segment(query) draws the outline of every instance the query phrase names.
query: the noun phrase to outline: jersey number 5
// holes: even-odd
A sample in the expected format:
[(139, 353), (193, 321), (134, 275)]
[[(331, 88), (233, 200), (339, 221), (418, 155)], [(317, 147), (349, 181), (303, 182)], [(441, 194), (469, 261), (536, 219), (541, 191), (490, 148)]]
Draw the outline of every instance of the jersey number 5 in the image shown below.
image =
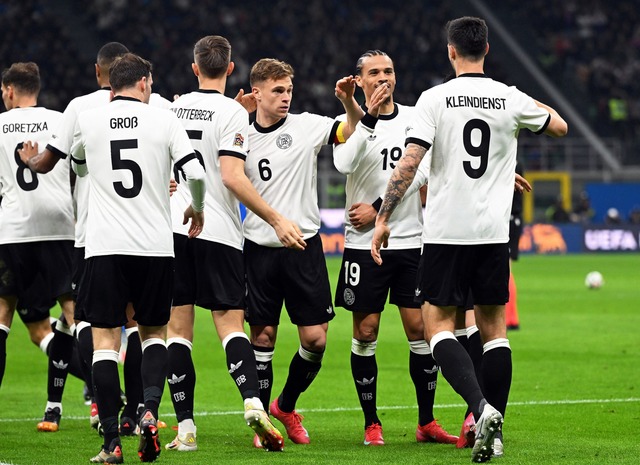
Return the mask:
[[(480, 158), (480, 165), (475, 169), (470, 161), (463, 161), (464, 172), (470, 177), (474, 179), (480, 178), (487, 170), (491, 132), (489, 125), (486, 121), (478, 119), (472, 119), (465, 124), (463, 131), (463, 139), (464, 147), (468, 154), (472, 156)], [(481, 137), (478, 145), (473, 145), (471, 136), (474, 129), (479, 130)]]
[(119, 140), (111, 141), (111, 158), (113, 170), (127, 170), (131, 172), (133, 182), (132, 186), (128, 188), (120, 181), (114, 181), (113, 184), (115, 190), (118, 195), (124, 198), (135, 198), (140, 192), (143, 184), (142, 171), (139, 165), (134, 160), (121, 159), (121, 151), (127, 149), (134, 149), (138, 148), (138, 143), (137, 139), (128, 139), (126, 140)]

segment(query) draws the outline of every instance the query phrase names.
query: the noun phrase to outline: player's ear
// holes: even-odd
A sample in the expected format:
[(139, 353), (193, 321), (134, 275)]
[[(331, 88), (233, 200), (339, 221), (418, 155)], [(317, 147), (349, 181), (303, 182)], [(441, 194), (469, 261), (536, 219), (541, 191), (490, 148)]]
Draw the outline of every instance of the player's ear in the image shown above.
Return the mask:
[(197, 64), (196, 63), (192, 63), (191, 67), (193, 72), (196, 77), (199, 77), (199, 69)]
[(487, 43), (485, 51), (485, 57), (489, 52), (489, 43)]
[(100, 66), (96, 63), (95, 66), (95, 74), (97, 79), (99, 79), (101, 74)]
[(360, 74), (356, 74), (354, 78), (355, 81), (357, 86), (361, 88), (362, 88), (362, 78)]
[(231, 61), (228, 66), (226, 74), (226, 76), (230, 76), (235, 68), (235, 65), (233, 61)]

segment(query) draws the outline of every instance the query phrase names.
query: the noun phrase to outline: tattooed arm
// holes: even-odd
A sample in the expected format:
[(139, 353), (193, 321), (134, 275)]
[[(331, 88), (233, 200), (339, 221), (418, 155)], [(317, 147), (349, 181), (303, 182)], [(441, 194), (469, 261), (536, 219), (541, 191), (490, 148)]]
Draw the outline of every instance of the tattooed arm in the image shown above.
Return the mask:
[(387, 247), (390, 230), (387, 225), (390, 216), (400, 202), (415, 176), (421, 161), (426, 153), (428, 149), (414, 143), (409, 143), (405, 149), (404, 154), (394, 170), (388, 183), (383, 202), (376, 219), (374, 234), (371, 249), (371, 253), (374, 260), (378, 265), (382, 264), (380, 252), (381, 247)]

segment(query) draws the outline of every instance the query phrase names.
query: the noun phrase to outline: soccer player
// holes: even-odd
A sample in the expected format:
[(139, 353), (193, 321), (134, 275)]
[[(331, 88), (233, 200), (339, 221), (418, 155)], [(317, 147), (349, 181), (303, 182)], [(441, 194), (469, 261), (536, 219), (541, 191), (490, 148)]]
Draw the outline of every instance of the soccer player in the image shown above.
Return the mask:
[[(389, 242), (389, 218), (413, 179), (416, 170), (427, 150), (432, 149), (423, 239), (424, 245), (420, 266), (438, 273), (424, 273), (418, 284), (425, 302), (422, 307), (427, 340), (445, 378), (467, 403), (476, 421), (476, 435), (471, 461), (484, 462), (493, 456), (495, 435), (501, 430), (511, 382), (511, 352), (506, 334), (504, 305), (508, 298), (509, 261), (508, 256), (508, 228), (519, 130), (523, 128), (553, 136), (564, 136), (568, 125), (552, 108), (538, 102), (515, 88), (492, 80), (484, 74), (484, 58), (489, 50), (487, 25), (481, 18), (463, 17), (447, 23), (448, 55), (456, 75), (455, 79), (423, 92), (416, 105), (417, 119), (407, 133), (406, 148), (392, 175), (377, 220), (371, 247), (372, 256), (377, 263), (383, 263), (379, 250)], [(484, 396), (477, 381), (470, 358), (453, 334), (457, 306), (462, 306), (470, 289), (476, 304), (476, 319), (484, 344), (482, 371)]]
[(259, 398), (259, 385), (255, 356), (249, 339), (244, 331), (245, 291), (245, 274), (242, 253), (242, 225), (238, 199), (264, 219), (274, 218), (285, 228), (293, 229), (293, 225), (278, 214), (260, 197), (244, 172), (248, 141), (249, 117), (242, 105), (224, 94), (227, 78), (233, 72), (234, 63), (230, 61), (232, 45), (222, 36), (207, 36), (195, 43), (192, 69), (199, 82), (199, 90), (182, 96), (173, 103), (172, 108), (189, 134), (199, 160), (206, 172), (207, 194), (205, 200), (207, 224), (198, 238), (188, 240), (188, 230), (183, 224), (182, 212), (191, 201), (189, 192), (183, 184), (184, 176), (178, 169), (174, 174), (179, 186), (171, 199), (176, 263), (174, 296), (167, 336), (169, 360), (169, 387), (179, 424), (177, 437), (165, 447), (170, 450), (188, 451), (197, 450), (196, 429), (193, 418), (194, 390), (196, 375), (191, 356), (195, 304), (210, 310), (226, 355), (228, 370), (243, 399), (247, 424), (256, 431), (259, 444), (269, 450), (283, 450), (283, 437), (271, 422)]
[(415, 437), (418, 442), (437, 442), (453, 444), (458, 438), (443, 430), (433, 417), (433, 407), (438, 370), (425, 339), (420, 305), (414, 301), (414, 288), (420, 255), (422, 226), (422, 205), (418, 190), (403, 201), (390, 220), (396, 239), (384, 253), (384, 263), (381, 267), (375, 264), (369, 251), (373, 232), (371, 224), (359, 224), (362, 205), (377, 203), (400, 156), (406, 128), (414, 122), (414, 108), (394, 103), (393, 96), (396, 80), (393, 61), (386, 53), (379, 50), (368, 50), (357, 60), (355, 82), (364, 92), (367, 113), (356, 127), (356, 131), (346, 143), (334, 147), (333, 158), (337, 170), (346, 175), (346, 204), (351, 207), (345, 212), (345, 249), (335, 297), (336, 304), (352, 312), (353, 332), (351, 351), (351, 368), (357, 393), (364, 415), (365, 445), (384, 445), (381, 423), (376, 410), (378, 370), (375, 354), (381, 315), (390, 291), (390, 302), (398, 307), (409, 345), (409, 369), (416, 391), (418, 406), (418, 424)]
[(317, 155), (323, 145), (344, 141), (351, 133), (362, 114), (353, 97), (355, 87), (352, 76), (339, 81), (336, 90), (347, 112), (347, 123), (308, 113), (289, 114), (293, 89), (293, 69), (289, 64), (275, 59), (261, 59), (251, 68), (250, 83), (257, 107), (256, 118), (249, 131), (250, 151), (247, 155), (245, 171), (258, 193), (270, 206), (295, 223), (295, 229), (285, 235), (279, 235), (271, 218), (264, 219), (249, 209), (244, 224), (244, 253), (248, 292), (248, 319), (260, 377), (260, 398), (265, 406), (269, 403), (273, 379), (272, 361), (283, 300), (291, 320), (298, 328), (300, 345), (290, 364), (288, 376), (282, 392), (270, 405), (271, 414), (285, 425), (288, 437), (296, 444), (309, 444), (309, 437), (295, 408), (298, 398), (310, 385), (320, 369), (325, 348), (328, 323), (334, 316), (328, 275), (321, 242), (318, 232), (320, 225), (316, 186), (317, 176), (316, 170)]
[(171, 224), (168, 184), (173, 163), (184, 172), (193, 200), (184, 213), (185, 224), (190, 217), (189, 237), (195, 237), (202, 231), (205, 187), (203, 168), (198, 162), (186, 132), (172, 112), (147, 106), (152, 86), (151, 64), (137, 55), (127, 53), (113, 62), (109, 72), (114, 99), (106, 106), (84, 111), (78, 117), (71, 154), (73, 168), (79, 176), (89, 175), (89, 196), (86, 235), (86, 270), (82, 277), (79, 304), (84, 307), (86, 319), (92, 326), (94, 348), (92, 373), (104, 435), (103, 448), (91, 462), (121, 463), (123, 459), (118, 431), (119, 381), (117, 364), (121, 338), (120, 329), (127, 319), (126, 310), (128, 301), (133, 304), (143, 350), (141, 368), (145, 410), (140, 421), (140, 460), (154, 461), (161, 452), (156, 420), (166, 378), (168, 361), (164, 337), (170, 314), (173, 283), (173, 239)]
[(0, 196), (2, 200), (0, 219), (0, 260), (3, 264), (3, 282), (0, 291), (4, 304), (0, 306), (0, 356), (4, 360), (6, 349), (6, 339), (17, 304), (31, 333), (49, 333), (49, 310), (57, 299), (63, 311), (66, 322), (59, 321), (55, 337), (42, 336), (42, 343), (50, 342), (48, 373), (48, 399), (43, 420), (36, 426), (39, 431), (57, 432), (62, 411), (62, 396), (73, 349), (73, 301), (71, 297), (71, 265), (73, 230), (73, 210), (69, 177), (69, 166), (61, 166), (48, 177), (38, 176), (21, 161), (18, 152), (26, 138), (42, 141), (47, 139), (60, 121), (60, 113), (36, 106), (40, 87), (40, 74), (36, 63), (16, 63), (2, 73), (2, 99), (8, 111), (1, 115), (3, 136), (0, 142)]
[[(99, 89), (86, 95), (75, 98), (68, 105), (63, 115), (62, 122), (42, 152), (38, 154), (37, 147), (33, 148), (29, 141), (25, 142), (25, 148), (19, 152), (23, 161), (33, 170), (39, 173), (45, 173), (51, 170), (59, 160), (66, 159), (71, 149), (75, 127), (78, 116), (82, 111), (107, 105), (110, 100), (109, 68), (113, 61), (129, 51), (126, 46), (118, 42), (109, 42), (100, 48), (96, 56), (95, 75)], [(122, 435), (135, 435), (139, 417), (139, 405), (143, 402), (142, 383), (140, 375), (140, 366), (142, 355), (141, 343), (136, 323), (130, 317), (125, 326), (125, 335), (127, 339), (127, 350), (124, 365), (124, 385), (127, 402), (121, 414), (120, 431)], [(85, 242), (88, 196), (88, 178), (77, 177), (75, 185), (76, 215), (73, 284), (73, 294), (76, 302), (81, 291), (79, 284), (85, 269)], [(76, 305), (75, 317), (77, 321), (76, 336), (86, 371), (87, 384), (92, 392), (91, 370), (93, 347), (90, 325), (85, 321), (84, 309)], [(99, 428), (99, 419), (95, 397), (92, 395), (90, 425), (95, 428)], [(165, 104), (162, 98), (157, 98), (158, 106), (163, 107)], [(129, 315), (133, 314), (130, 307)]]

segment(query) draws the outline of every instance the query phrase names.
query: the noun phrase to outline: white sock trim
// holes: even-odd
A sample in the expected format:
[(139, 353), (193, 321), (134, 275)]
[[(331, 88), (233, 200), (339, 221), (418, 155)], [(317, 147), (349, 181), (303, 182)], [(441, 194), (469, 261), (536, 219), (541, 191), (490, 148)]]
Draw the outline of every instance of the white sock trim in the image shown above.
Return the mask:
[(488, 342), (483, 345), (483, 354), (489, 351), (490, 350), (502, 347), (504, 347), (510, 350), (511, 350), (509, 342), (510, 341), (506, 338), (498, 338)]
[(245, 340), (249, 341), (249, 339), (247, 335), (243, 332), (236, 331), (238, 332), (233, 332), (229, 334), (222, 340), (222, 344), (223, 350), (226, 350), (227, 345), (230, 340), (237, 337), (247, 339)]
[(271, 362), (273, 358), (274, 354), (274, 350), (269, 351), (260, 351), (254, 350), (254, 354), (257, 362), (266, 363)]
[(60, 332), (68, 335), (73, 336), (73, 329), (69, 326), (61, 321), (62, 320), (57, 320), (56, 325), (56, 329)]
[(168, 348), (171, 344), (180, 344), (186, 346), (191, 352), (192, 348), (192, 342), (185, 338), (179, 337), (174, 337), (167, 339), (166, 344)]
[(45, 406), (45, 411), (51, 409), (56, 408), (56, 407), (60, 409), (60, 414), (62, 414), (62, 403), (60, 402), (53, 402), (47, 401), (46, 408)]
[(3, 324), (0, 324), (0, 330), (1, 330), (7, 333), (7, 335), (9, 334), (10, 330), (11, 329), (7, 326)]
[(160, 338), (151, 338), (144, 340), (141, 344), (142, 348), (142, 352), (143, 352), (149, 347), (153, 345), (160, 345), (166, 348), (166, 344), (164, 340)]
[(466, 328), (462, 329), (458, 329), (454, 330), (454, 336), (457, 338), (467, 336), (467, 332)]
[(40, 348), (44, 354), (47, 354), (47, 350), (50, 343), (54, 336), (54, 332), (50, 332), (42, 339), (39, 345)]
[(137, 326), (129, 328), (125, 328), (125, 335), (127, 339), (134, 333), (138, 332), (139, 331)]
[(410, 349), (410, 351), (418, 355), (431, 355), (431, 350), (429, 346), (425, 340), (418, 340), (416, 341), (408, 341)]
[(324, 355), (324, 352), (319, 353), (310, 351), (304, 348), (300, 345), (298, 350), (298, 354), (305, 360), (314, 363), (321, 363)]
[(355, 338), (352, 338), (351, 351), (354, 354), (361, 356), (374, 356), (376, 351), (377, 341), (361, 341)]
[(118, 362), (119, 354), (117, 351), (113, 350), (101, 349), (103, 350), (94, 350), (92, 360), (92, 364), (102, 361), (111, 361), (117, 364)]
[(458, 342), (456, 338), (452, 332), (450, 331), (441, 331), (434, 335), (430, 341), (429, 340), (429, 345), (433, 353), (435, 350), (436, 345), (440, 342), (447, 339), (451, 339), (457, 342)]
[(478, 327), (475, 325), (473, 325), (466, 328), (466, 332), (467, 338), (469, 338), (474, 334), (479, 331)]
[(90, 323), (84, 321), (80, 321), (80, 322), (76, 324), (75, 333), (76, 338), (78, 338), (79, 334), (85, 329), (87, 328), (91, 328), (91, 327)]

